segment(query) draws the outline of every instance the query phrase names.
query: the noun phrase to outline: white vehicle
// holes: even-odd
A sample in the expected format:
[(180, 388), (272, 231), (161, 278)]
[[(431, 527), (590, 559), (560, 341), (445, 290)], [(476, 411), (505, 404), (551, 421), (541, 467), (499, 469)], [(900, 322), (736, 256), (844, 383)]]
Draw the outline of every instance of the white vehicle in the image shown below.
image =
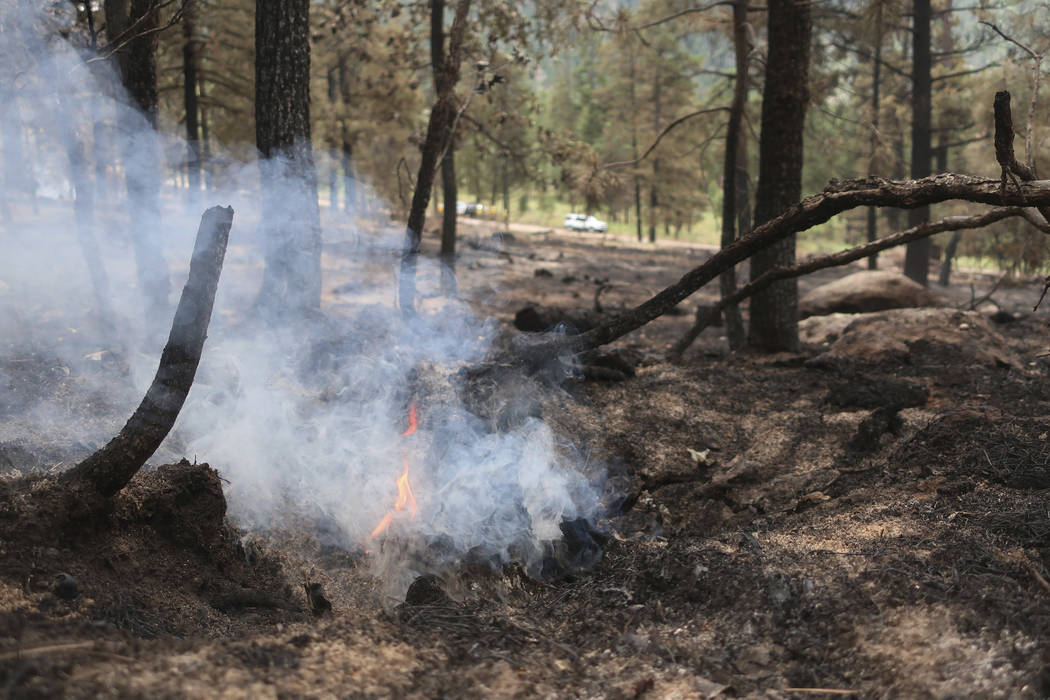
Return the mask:
[(586, 230), (586, 223), (587, 217), (582, 214), (570, 213), (566, 215), (564, 222), (564, 227), (573, 231), (582, 231)]
[(605, 221), (600, 220), (593, 216), (587, 216), (583, 223), (584, 229), (589, 231), (603, 233), (608, 231), (608, 225)]

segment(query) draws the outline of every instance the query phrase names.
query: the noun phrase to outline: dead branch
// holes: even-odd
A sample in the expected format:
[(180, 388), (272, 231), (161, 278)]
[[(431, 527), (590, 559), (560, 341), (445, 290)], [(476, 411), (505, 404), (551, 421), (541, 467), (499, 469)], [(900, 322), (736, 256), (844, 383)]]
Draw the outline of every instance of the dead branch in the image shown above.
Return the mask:
[(1012, 216), (1025, 216), (1025, 209), (1016, 207), (992, 209), (980, 215), (947, 217), (935, 222), (927, 222), (898, 233), (840, 252), (814, 258), (794, 266), (775, 268), (768, 271), (711, 307), (701, 309), (692, 328), (674, 345), (668, 355), (670, 360), (677, 361), (703, 330), (715, 322), (726, 307), (732, 304), (738, 304), (780, 280), (798, 277), (823, 269), (845, 265), (877, 252), (946, 231), (980, 228)]
[(192, 384), (203, 349), (233, 217), (233, 208), (212, 207), (203, 214), (191, 260), (189, 273), (155, 377), (140, 405), (117, 436), (106, 445), (63, 475), (65, 480), (86, 485), (98, 495), (109, 498), (119, 492), (157, 449), (174, 424)]
[(1020, 207), (1029, 206), (1050, 206), (1050, 181), (1023, 182), (1003, 193), (998, 179), (948, 173), (912, 180), (897, 181), (874, 177), (832, 182), (823, 192), (804, 199), (776, 218), (756, 228), (733, 244), (720, 250), (703, 264), (686, 273), (681, 279), (638, 306), (585, 333), (574, 336), (544, 335), (518, 338), (515, 360), (531, 367), (541, 367), (550, 358), (564, 352), (583, 352), (610, 343), (664, 314), (724, 271), (773, 243), (827, 221), (837, 214), (862, 206), (911, 208), (953, 200)]

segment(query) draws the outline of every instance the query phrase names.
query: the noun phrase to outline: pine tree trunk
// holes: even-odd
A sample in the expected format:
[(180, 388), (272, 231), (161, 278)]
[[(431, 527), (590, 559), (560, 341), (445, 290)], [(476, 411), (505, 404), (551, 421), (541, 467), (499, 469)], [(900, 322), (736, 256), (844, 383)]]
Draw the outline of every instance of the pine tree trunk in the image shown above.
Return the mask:
[(265, 266), (259, 301), (260, 305), (283, 315), (319, 308), (321, 289), (321, 234), (317, 192), (317, 177), (310, 139), (309, 83), (310, 77), (309, 0), (256, 0), (256, 98), (255, 107), (257, 147), (259, 151), (262, 192), (261, 230), (264, 236)]
[[(806, 103), (808, 99), (808, 74), (811, 27), (809, 3), (804, 0), (772, 0), (768, 4), (768, 53), (761, 121), (759, 178), (755, 206), (755, 223), (759, 225), (777, 217), (800, 199), (803, 158), (803, 135)], [(798, 350), (798, 299), (797, 280), (779, 281), (751, 299), (749, 340), (752, 345), (767, 350)], [(795, 236), (792, 235), (756, 253), (751, 262), (752, 279), (777, 266), (789, 267), (795, 263)]]
[(197, 0), (184, 0), (182, 25), (184, 41), (183, 52), (184, 105), (187, 147), (187, 169), (189, 189), (189, 200), (192, 205), (199, 195), (201, 183), (199, 111), (198, 107), (197, 88), (199, 68), (199, 38), (197, 34)]
[[(738, 235), (736, 227), (741, 193), (737, 189), (742, 178), (746, 184), (746, 159), (741, 131), (748, 87), (748, 56), (750, 49), (747, 33), (747, 11), (749, 0), (736, 0), (732, 7), (733, 21), (733, 31), (736, 71), (733, 96), (726, 135), (724, 158), (722, 224), (721, 246), (725, 247), (733, 243)], [(728, 342), (731, 349), (741, 348), (745, 341), (745, 331), (739, 305), (731, 304), (724, 309)], [(730, 268), (720, 276), (720, 292), (723, 299), (735, 293), (737, 284), (735, 268)]]
[[(931, 94), (932, 90), (931, 75), (931, 0), (913, 0), (913, 54), (912, 99), (913, 110), (912, 129), (911, 178), (920, 178), (930, 174), (932, 163), (931, 130)], [(930, 255), (930, 239), (925, 239), (907, 244), (904, 271), (907, 277), (927, 287)], [(928, 205), (908, 211), (908, 227), (915, 226), (929, 219), (930, 211)]]
[[(879, 2), (876, 9), (876, 33), (872, 71), (872, 106), (869, 166), (869, 175), (875, 175), (879, 138), (881, 71), (881, 63), (883, 36), (883, 3)], [(867, 240), (871, 242), (877, 239), (877, 211), (876, 207), (870, 207), (867, 212)], [(876, 270), (878, 266), (878, 255), (873, 253), (867, 260), (868, 270)]]
[(129, 218), (135, 225), (132, 237), (140, 285), (148, 305), (147, 318), (158, 320), (166, 315), (170, 290), (169, 274), (158, 235), (160, 218), (161, 154), (156, 133), (158, 96), (156, 78), (157, 11), (153, 0), (131, 0), (130, 8), (121, 0), (106, 0), (107, 32), (110, 43), (118, 47), (117, 58), (123, 86), (131, 99), (137, 114), (125, 114), (119, 121), (120, 140), (128, 198)]
[[(451, 148), (452, 130), (456, 113), (454, 89), (458, 81), (463, 41), (471, 0), (458, 0), (450, 36), (449, 46), (436, 87), (437, 98), (429, 118), (427, 131), (421, 151), (421, 159), (406, 228), (399, 282), (399, 303), (404, 317), (412, 317), (415, 313), (415, 271), (426, 213), (440, 159), (447, 148)], [(440, 5), (443, 14), (443, 3), (435, 3), (434, 7)], [(432, 32), (435, 21), (432, 16)]]
[[(443, 195), (443, 208), (440, 249), (441, 273), (441, 293), (446, 296), (452, 296), (456, 293), (455, 262), (457, 213), (456, 208), (458, 195), (455, 171), (454, 144), (450, 140), (441, 164), (441, 183)], [(441, 82), (442, 74), (446, 68), (446, 59), (444, 45), (444, 0), (433, 0), (431, 11), (431, 56), (435, 89)]]

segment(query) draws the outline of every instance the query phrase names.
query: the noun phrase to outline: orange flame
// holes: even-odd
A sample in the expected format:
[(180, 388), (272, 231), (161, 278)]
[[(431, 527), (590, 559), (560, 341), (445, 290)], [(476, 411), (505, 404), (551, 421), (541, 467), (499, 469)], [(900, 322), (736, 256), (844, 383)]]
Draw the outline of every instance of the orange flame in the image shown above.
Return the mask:
[(409, 426), (400, 436), (408, 436), (413, 434), (416, 430), (418, 426), (417, 406), (415, 400), (410, 404), (409, 413)]
[[(386, 512), (368, 538), (373, 539), (385, 531), (392, 523), (396, 512), (408, 510), (411, 517), (415, 517), (418, 508), (409, 483), (409, 465), (407, 459), (403, 459), (403, 473), (396, 481), (398, 493), (393, 510)], [(409, 427), (400, 435), (408, 436), (414, 433), (418, 427), (418, 418), (416, 402), (412, 401), (409, 411)]]

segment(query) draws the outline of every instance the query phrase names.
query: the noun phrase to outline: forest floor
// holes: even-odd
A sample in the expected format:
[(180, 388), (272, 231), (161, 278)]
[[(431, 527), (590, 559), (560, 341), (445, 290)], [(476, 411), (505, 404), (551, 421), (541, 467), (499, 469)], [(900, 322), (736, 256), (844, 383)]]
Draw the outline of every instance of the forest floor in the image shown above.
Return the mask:
[[(5, 536), (4, 499), (0, 497), (0, 697), (529, 697), (658, 698), (731, 697), (1040, 697), (1050, 695), (1050, 384), (1046, 311), (1030, 314), (1040, 283), (1001, 287), (995, 301), (1026, 318), (996, 327), (1023, 363), (1012, 367), (975, 365), (935, 349), (902, 364), (835, 369), (809, 361), (826, 348), (807, 345), (800, 354), (728, 354), (720, 328), (708, 328), (679, 365), (664, 361), (665, 350), (691, 324), (694, 304), (715, 299), (710, 288), (688, 302), (690, 312), (660, 318), (616, 345), (638, 362), (636, 375), (618, 383), (576, 379), (547, 397), (543, 418), (611, 471), (626, 512), (609, 514), (602, 560), (589, 571), (546, 581), (529, 580), (514, 566), (493, 572), (463, 571), (451, 598), (430, 591), (394, 607), (384, 602), (361, 552), (324, 550), (305, 530), (247, 539), (225, 524), (214, 472), (188, 464), (139, 476), (104, 522), (76, 532), (46, 533), (22, 540)], [(606, 312), (643, 300), (706, 258), (710, 250), (671, 243), (649, 246), (603, 237), (521, 227), (493, 237), (494, 224), (467, 221), (461, 242), (460, 292), (508, 329), (519, 309), (533, 303), (582, 315), (594, 313), (596, 292)], [(901, 410), (901, 426), (860, 451), (849, 445), (871, 409), (835, 405), (845, 386), (919, 383), (930, 392), (926, 405)], [(28, 354), (0, 340), (0, 368), (10, 387), (78, 400), (75, 371), (55, 372), (46, 353)], [(335, 315), (356, 303), (340, 286), (360, 273), (359, 241), (326, 248), (325, 309)], [(951, 289), (934, 289), (959, 306), (993, 286), (995, 276), (960, 272)], [(0, 470), (12, 471), (40, 458), (29, 434), (20, 443), (0, 442)], [(323, 586), (332, 612), (314, 617), (302, 592), (304, 575)], [(802, 291), (859, 268), (827, 271), (801, 281)], [(76, 592), (55, 585), (60, 572), (76, 577)]]

